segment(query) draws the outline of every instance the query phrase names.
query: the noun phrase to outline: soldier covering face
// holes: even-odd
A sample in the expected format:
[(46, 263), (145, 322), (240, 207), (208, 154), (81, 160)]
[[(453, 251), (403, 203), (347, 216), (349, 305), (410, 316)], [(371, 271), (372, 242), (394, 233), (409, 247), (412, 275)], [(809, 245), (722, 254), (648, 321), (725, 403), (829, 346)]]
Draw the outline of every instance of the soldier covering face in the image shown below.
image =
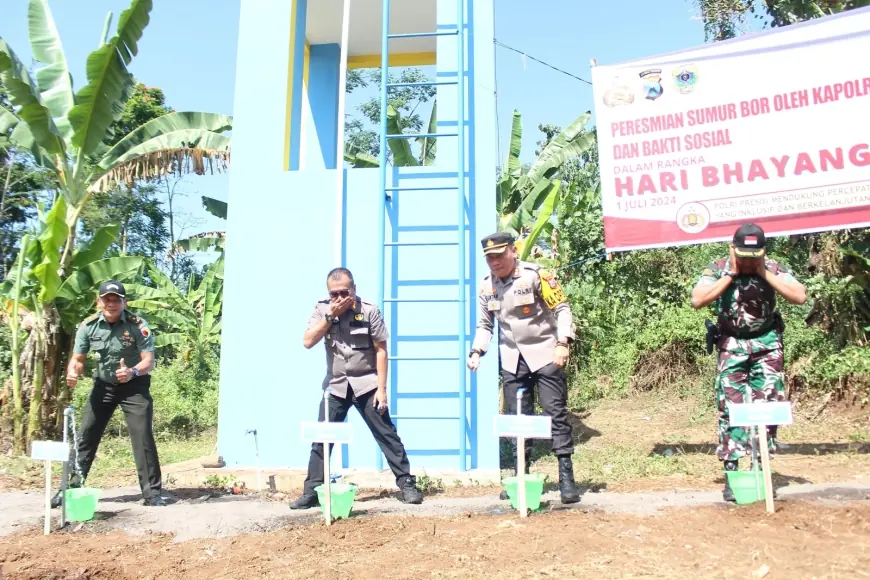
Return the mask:
[[(794, 305), (806, 302), (806, 289), (783, 264), (766, 256), (765, 232), (756, 224), (745, 224), (735, 232), (728, 257), (714, 261), (706, 268), (692, 292), (692, 306), (697, 309), (715, 302), (718, 332), (718, 360), (715, 390), (719, 412), (719, 422), (717, 455), (727, 470), (736, 470), (738, 460), (751, 451), (748, 431), (741, 427), (730, 427), (727, 402), (742, 403), (751, 401), (784, 401), (782, 321), (776, 308), (777, 293)], [(776, 452), (776, 426), (768, 426), (769, 452)], [(734, 501), (734, 496), (726, 480), (723, 496), (726, 501)]]

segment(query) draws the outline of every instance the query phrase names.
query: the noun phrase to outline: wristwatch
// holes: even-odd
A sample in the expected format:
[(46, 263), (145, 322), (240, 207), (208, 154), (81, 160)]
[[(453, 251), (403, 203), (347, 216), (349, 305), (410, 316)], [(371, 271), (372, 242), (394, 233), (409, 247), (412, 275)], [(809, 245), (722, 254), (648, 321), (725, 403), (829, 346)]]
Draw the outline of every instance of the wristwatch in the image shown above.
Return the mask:
[(476, 354), (481, 357), (485, 354), (479, 349), (475, 348), (469, 352), (469, 358), (474, 354)]
[(134, 376), (134, 377), (138, 377), (140, 374), (140, 372), (138, 368), (136, 367), (132, 367), (132, 372)]
[(326, 322), (333, 323), (335, 320), (335, 316), (334, 316), (331, 314), (327, 314), (326, 313), (325, 318), (328, 321)]

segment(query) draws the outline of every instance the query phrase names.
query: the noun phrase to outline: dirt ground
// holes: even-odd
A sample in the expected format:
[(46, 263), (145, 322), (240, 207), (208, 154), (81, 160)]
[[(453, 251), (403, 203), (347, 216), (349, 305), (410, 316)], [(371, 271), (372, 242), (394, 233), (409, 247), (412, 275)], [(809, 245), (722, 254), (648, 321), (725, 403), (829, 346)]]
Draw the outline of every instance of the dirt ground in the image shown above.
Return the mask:
[(87, 579), (166, 578), (204, 579), (243, 578), (496, 578), (569, 577), (694, 579), (701, 578), (837, 579), (870, 577), (870, 503), (847, 506), (797, 500), (779, 503), (776, 514), (766, 515), (763, 504), (672, 510), (658, 517), (639, 517), (588, 511), (573, 511), (532, 516), (524, 521), (513, 515), (462, 515), (449, 518), (414, 517), (364, 518), (338, 521), (329, 528), (321, 524), (293, 525), (270, 533), (172, 544), (170, 536), (131, 536), (115, 532), (108, 534), (56, 534), (46, 537), (33, 532), (0, 540), (0, 563), (4, 578), (36, 579), (51, 578)]
[[(137, 505), (135, 488), (102, 502), (104, 519), (71, 526), (46, 538), (32, 525), (42, 513), (37, 489), (43, 484), (40, 467), (0, 465), (0, 491), (0, 503), (0, 524), (14, 511), (30, 511), (30, 524), (14, 524), (0, 535), (0, 578), (119, 578), (335, 578), (498, 578), (581, 577), (594, 574), (597, 578), (870, 578), (870, 421), (866, 410), (796, 405), (795, 424), (781, 429), (782, 450), (772, 465), (780, 495), (775, 514), (765, 514), (764, 505), (738, 506), (721, 503), (722, 465), (714, 459), (715, 413), (704, 400), (656, 395), (603, 403), (590, 413), (576, 418), (578, 441), (574, 473), (586, 493), (577, 509), (562, 510), (551, 483), (549, 496), (554, 507), (523, 520), (496, 498), (500, 489), (489, 486), (452, 487), (449, 482), (424, 478), (427, 499), (422, 506), (400, 506), (390, 490), (360, 490), (356, 515), (325, 528), (317, 509), (300, 516), (282, 505), (294, 496), (295, 489), (261, 501), (200, 490), (167, 490), (179, 503), (156, 513)], [(557, 480), (553, 457), (539, 456), (532, 468)], [(130, 485), (135, 481), (131, 464), (129, 473), (112, 474), (99, 486)]]

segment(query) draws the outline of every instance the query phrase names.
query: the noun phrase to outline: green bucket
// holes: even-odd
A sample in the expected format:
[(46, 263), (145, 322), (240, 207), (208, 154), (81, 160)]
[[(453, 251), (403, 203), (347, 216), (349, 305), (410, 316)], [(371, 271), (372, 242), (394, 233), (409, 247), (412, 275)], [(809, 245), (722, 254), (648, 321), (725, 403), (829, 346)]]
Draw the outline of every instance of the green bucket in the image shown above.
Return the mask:
[[(526, 507), (530, 510), (535, 511), (540, 508), (541, 499), (545, 479), (545, 475), (536, 473), (531, 473), (524, 476), (525, 481), (526, 499)], [(507, 477), (502, 480), (502, 482), (514, 509), (519, 509), (518, 498), (518, 477)]]
[(725, 471), (726, 476), (730, 487), (733, 492), (737, 504), (749, 504), (763, 500), (765, 497), (765, 483), (762, 471)]
[(82, 522), (91, 520), (94, 517), (101, 489), (85, 487), (67, 489), (65, 493), (65, 507), (66, 519), (70, 521), (77, 521)]
[[(334, 484), (330, 484), (331, 500), (331, 517), (334, 519), (348, 518), (357, 492), (357, 486), (350, 484)], [(318, 496), (322, 511), (326, 515), (326, 490), (324, 484), (314, 488)]]

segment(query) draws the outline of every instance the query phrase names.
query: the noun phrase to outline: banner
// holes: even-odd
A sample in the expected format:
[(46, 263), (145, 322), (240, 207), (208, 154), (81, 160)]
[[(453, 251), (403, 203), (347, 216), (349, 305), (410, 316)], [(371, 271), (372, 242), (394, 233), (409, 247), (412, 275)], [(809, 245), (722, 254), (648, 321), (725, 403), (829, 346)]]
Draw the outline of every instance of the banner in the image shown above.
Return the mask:
[(592, 67), (606, 248), (615, 251), (729, 240), (739, 225), (753, 221), (771, 236), (870, 226), (870, 57), (870, 10), (860, 10), (680, 53), (620, 65)]

